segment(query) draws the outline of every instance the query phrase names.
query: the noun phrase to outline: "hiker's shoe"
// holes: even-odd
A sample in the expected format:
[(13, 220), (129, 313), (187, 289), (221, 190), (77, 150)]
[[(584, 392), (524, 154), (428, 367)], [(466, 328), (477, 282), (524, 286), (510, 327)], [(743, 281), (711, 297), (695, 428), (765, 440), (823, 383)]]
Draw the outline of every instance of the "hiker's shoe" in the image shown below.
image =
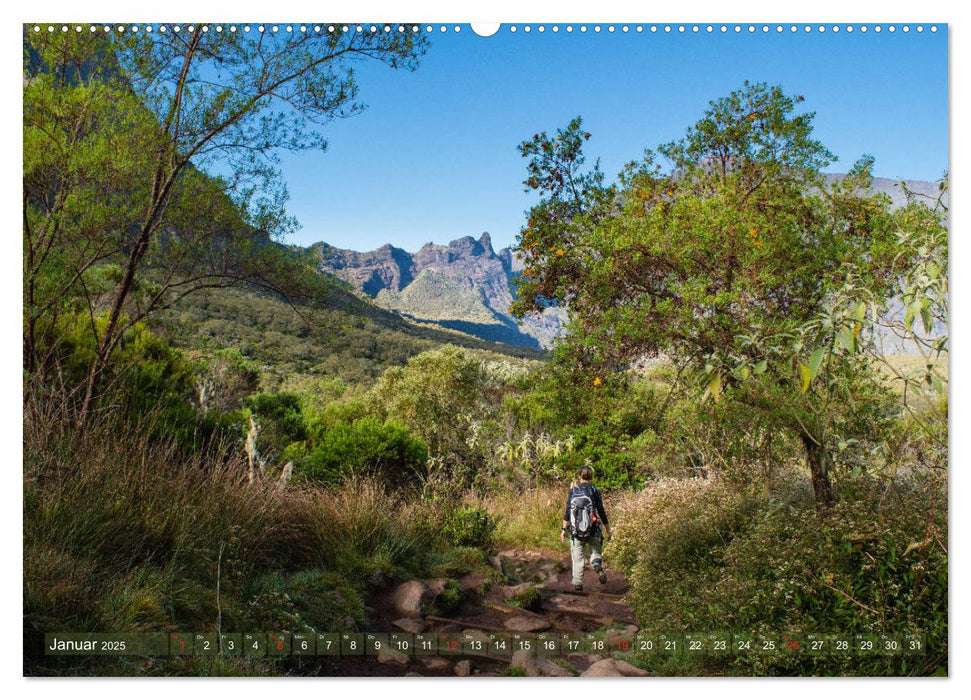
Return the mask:
[(607, 584), (607, 576), (602, 566), (596, 566), (596, 570), (599, 575), (598, 579), (601, 584)]
[(574, 592), (578, 593), (582, 593), (583, 591), (583, 585), (581, 584), (578, 584), (574, 585)]

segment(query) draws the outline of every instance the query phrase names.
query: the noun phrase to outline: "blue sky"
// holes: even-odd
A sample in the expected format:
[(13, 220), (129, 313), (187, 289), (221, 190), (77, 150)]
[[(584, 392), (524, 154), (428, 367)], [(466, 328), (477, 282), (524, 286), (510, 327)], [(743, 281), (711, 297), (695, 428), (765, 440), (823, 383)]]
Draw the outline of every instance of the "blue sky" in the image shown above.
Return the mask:
[(679, 136), (700, 116), (709, 101), (740, 87), (744, 80), (770, 82), (807, 97), (803, 107), (816, 112), (816, 136), (840, 158), (831, 171), (846, 171), (863, 152), (875, 156), (877, 176), (934, 180), (948, 167), (947, 32), (943, 24), (936, 33), (868, 32), (803, 32), (761, 32), (694, 33), (634, 32), (564, 32), (509, 32), (507, 24), (494, 37), (477, 37), (464, 24), (461, 33), (434, 31), (428, 51), (416, 72), (393, 71), (380, 64), (356, 64), (361, 100), (369, 106), (364, 113), (322, 127), (330, 146), (326, 153), (283, 154), (283, 174), (291, 194), (289, 209), (303, 227), (287, 240), (303, 245), (323, 240), (339, 247), (368, 250), (389, 242), (406, 249), (489, 231), (497, 248), (512, 243), (534, 198), (523, 191), (524, 166), (515, 145), (539, 130), (554, 130), (579, 113), (593, 136), (586, 149), (591, 160), (598, 157), (609, 178), (646, 148)]

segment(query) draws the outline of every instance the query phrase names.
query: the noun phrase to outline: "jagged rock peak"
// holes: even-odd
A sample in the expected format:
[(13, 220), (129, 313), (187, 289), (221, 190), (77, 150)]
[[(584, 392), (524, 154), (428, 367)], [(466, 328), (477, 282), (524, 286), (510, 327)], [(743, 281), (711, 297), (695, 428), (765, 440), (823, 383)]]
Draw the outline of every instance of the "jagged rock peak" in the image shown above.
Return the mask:
[(471, 236), (464, 236), (454, 240), (450, 241), (447, 247), (448, 251), (462, 255), (467, 255), (493, 257), (495, 256), (495, 252), (492, 246), (491, 237), (488, 232), (484, 232), (477, 240)]
[(462, 254), (469, 254), (476, 255), (484, 252), (481, 245), (471, 236), (464, 236), (460, 238), (452, 241), (448, 245), (449, 250)]
[(496, 254), (491, 245), (491, 238), (486, 234), (478, 240), (469, 235), (450, 241), (446, 246), (429, 242), (425, 244), (414, 255), (415, 262), (420, 266), (432, 260), (453, 262), (461, 259), (481, 257), (490, 258), (495, 258)]
[(494, 253), (494, 250), (492, 246), (491, 237), (488, 232), (483, 232), (480, 237), (478, 241), (479, 245), (488, 253)]

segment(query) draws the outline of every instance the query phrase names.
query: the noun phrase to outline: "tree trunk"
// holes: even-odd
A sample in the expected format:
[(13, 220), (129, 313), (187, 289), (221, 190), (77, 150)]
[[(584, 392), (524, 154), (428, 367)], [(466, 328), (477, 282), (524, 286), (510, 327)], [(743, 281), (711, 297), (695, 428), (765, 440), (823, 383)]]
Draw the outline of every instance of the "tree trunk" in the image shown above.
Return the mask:
[(806, 451), (807, 461), (810, 468), (816, 508), (818, 512), (834, 506), (835, 498), (827, 467), (823, 447), (810, 436), (803, 433), (801, 439)]
[(33, 372), (37, 365), (36, 360), (35, 337), (36, 339), (36, 319), (30, 316), (24, 336), (24, 366), (25, 374), (29, 374)]
[(122, 319), (122, 313), (128, 297), (135, 284), (136, 274), (154, 233), (156, 219), (168, 194), (168, 188), (174, 175), (172, 175), (153, 205), (141, 230), (139, 238), (128, 262), (124, 276), (117, 285), (104, 333), (88, 372), (85, 395), (76, 425), (79, 430), (83, 429), (97, 399), (103, 375), (108, 365), (111, 353), (120, 338), (118, 329)]
[(89, 368), (86, 380), (85, 394), (79, 411), (75, 427), (78, 431), (82, 431), (86, 426), (96, 400), (107, 361), (101, 359), (100, 347)]

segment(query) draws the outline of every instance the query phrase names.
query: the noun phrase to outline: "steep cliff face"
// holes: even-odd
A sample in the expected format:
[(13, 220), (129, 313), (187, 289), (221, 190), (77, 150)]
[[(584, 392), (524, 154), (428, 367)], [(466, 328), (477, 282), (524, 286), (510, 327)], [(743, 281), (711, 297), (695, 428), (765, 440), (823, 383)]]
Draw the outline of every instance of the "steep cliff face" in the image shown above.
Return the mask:
[(495, 252), (488, 232), (477, 239), (467, 235), (444, 245), (429, 243), (413, 254), (390, 245), (365, 253), (335, 248), (323, 242), (312, 246), (320, 255), (320, 269), (335, 274), (372, 298), (380, 305), (417, 320), (430, 322), (485, 339), (533, 347), (548, 347), (559, 333), (567, 317), (562, 309), (550, 309), (540, 317), (527, 319), (519, 323), (508, 313), (513, 298), (509, 283), (523, 267), (508, 247)]
[(321, 255), (320, 269), (334, 273), (368, 295), (374, 297), (383, 289), (399, 290), (407, 286), (414, 278), (411, 256), (408, 252), (388, 244), (374, 251), (361, 253), (355, 251), (335, 248), (325, 243), (320, 243), (310, 246)]

